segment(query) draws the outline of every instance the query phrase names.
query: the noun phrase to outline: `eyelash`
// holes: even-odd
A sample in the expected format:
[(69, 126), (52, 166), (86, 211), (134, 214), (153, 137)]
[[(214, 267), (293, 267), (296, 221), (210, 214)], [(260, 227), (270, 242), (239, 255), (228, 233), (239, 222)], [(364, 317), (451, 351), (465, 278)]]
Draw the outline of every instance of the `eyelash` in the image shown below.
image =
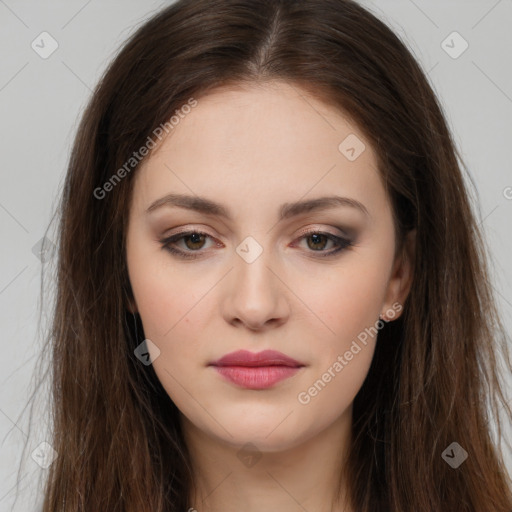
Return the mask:
[[(177, 249), (171, 246), (176, 242), (188, 236), (195, 234), (201, 235), (212, 238), (209, 234), (198, 230), (190, 230), (192, 231), (183, 232), (161, 240), (160, 241), (162, 248), (172, 254), (184, 259), (194, 259), (200, 257), (200, 254), (194, 254), (195, 252), (199, 253), (199, 250), (190, 252)], [(353, 242), (345, 238), (336, 236), (331, 233), (315, 230), (314, 230), (301, 234), (299, 240), (301, 240), (315, 234), (324, 236), (335, 243), (338, 247), (337, 249), (324, 253), (325, 251), (310, 251), (313, 252), (323, 253), (316, 256), (326, 258), (331, 257), (345, 250), (353, 245)]]

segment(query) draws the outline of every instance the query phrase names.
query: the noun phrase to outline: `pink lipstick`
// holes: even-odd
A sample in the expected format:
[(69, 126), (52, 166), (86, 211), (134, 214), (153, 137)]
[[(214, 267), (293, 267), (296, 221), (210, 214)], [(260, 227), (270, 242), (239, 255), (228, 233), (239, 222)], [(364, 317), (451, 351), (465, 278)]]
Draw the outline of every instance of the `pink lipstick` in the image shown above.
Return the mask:
[(226, 355), (216, 361), (209, 364), (225, 378), (231, 382), (241, 387), (249, 389), (265, 389), (271, 387), (280, 381), (290, 377), (297, 373), (305, 365), (279, 352), (272, 350), (265, 350), (258, 353), (254, 353), (244, 350), (240, 350)]

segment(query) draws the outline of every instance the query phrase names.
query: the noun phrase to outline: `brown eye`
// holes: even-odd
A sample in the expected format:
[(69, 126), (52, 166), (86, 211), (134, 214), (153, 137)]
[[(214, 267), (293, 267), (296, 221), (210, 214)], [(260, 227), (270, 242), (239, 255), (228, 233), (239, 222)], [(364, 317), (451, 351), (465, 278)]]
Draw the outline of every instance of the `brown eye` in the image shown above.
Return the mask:
[(183, 239), (187, 248), (194, 250), (201, 249), (204, 244), (205, 239), (205, 235), (201, 233), (197, 233), (195, 232), (191, 234), (184, 236)]
[[(299, 240), (306, 240), (307, 246), (310, 252), (316, 252), (321, 257), (328, 257), (333, 256), (341, 251), (342, 251), (353, 245), (353, 241), (325, 232), (312, 231), (302, 235)], [(333, 243), (335, 249), (328, 251), (324, 250), (329, 241)]]
[[(316, 233), (309, 235), (305, 238), (308, 240), (308, 247), (312, 249), (313, 250), (320, 250), (324, 248), (326, 244), (329, 240), (325, 235), (317, 233)], [(309, 243), (309, 240), (313, 241), (311, 242), (313, 243)]]
[[(206, 233), (198, 231), (191, 231), (187, 232), (183, 232), (172, 236), (160, 241), (162, 248), (175, 255), (182, 258), (196, 258), (201, 255), (200, 250), (204, 248), (205, 243), (207, 238), (213, 238)], [(179, 248), (177, 247), (179, 242), (184, 242), (185, 247)]]

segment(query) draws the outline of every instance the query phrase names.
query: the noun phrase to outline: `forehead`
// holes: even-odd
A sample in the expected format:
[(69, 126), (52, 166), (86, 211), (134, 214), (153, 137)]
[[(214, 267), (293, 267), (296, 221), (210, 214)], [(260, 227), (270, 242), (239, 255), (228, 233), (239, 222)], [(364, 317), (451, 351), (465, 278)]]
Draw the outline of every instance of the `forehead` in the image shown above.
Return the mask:
[[(254, 156), (258, 150), (262, 156), (269, 154), (274, 158), (276, 149), (284, 157), (289, 156), (287, 150), (297, 155), (311, 151), (313, 144), (318, 144), (322, 139), (322, 149), (328, 146), (337, 150), (341, 137), (357, 132), (363, 138), (357, 127), (338, 109), (309, 94), (298, 86), (287, 82), (273, 81), (268, 83), (235, 85), (219, 88), (198, 99), (198, 104), (191, 112), (184, 116), (170, 137), (168, 146), (172, 147), (187, 139), (201, 137), (199, 144), (205, 153), (207, 150), (221, 157), (225, 151), (239, 151), (241, 155)], [(172, 138), (179, 139), (173, 143)], [(194, 141), (186, 140), (189, 144)]]
[(226, 196), (231, 203), (238, 201), (238, 206), (243, 209), (251, 199), (282, 204), (284, 198), (294, 201), (306, 195), (313, 197), (332, 193), (349, 194), (363, 203), (382, 201), (383, 192), (374, 152), (364, 135), (352, 121), (336, 108), (311, 95), (296, 85), (283, 82), (271, 82), (263, 84), (236, 85), (217, 89), (197, 99), (197, 105), (180, 117), (180, 121), (138, 171), (137, 181), (143, 189), (147, 202), (170, 192), (194, 194), (202, 196)]

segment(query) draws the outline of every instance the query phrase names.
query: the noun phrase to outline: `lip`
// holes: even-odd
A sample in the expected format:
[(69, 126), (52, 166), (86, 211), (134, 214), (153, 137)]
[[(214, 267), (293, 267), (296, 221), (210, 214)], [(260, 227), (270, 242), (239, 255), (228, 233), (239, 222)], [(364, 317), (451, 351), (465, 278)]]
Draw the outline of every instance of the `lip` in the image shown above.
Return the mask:
[(208, 365), (211, 366), (226, 379), (236, 385), (248, 389), (266, 389), (271, 387), (279, 382), (296, 374), (305, 365), (280, 352), (272, 350), (265, 350), (258, 353), (254, 353), (244, 350), (240, 350), (228, 354)]
[(246, 350), (240, 350), (228, 354), (216, 361), (209, 364), (211, 365), (220, 367), (225, 366), (239, 366), (252, 367), (273, 366), (300, 367), (304, 365), (280, 352), (273, 350), (265, 350), (256, 354)]

